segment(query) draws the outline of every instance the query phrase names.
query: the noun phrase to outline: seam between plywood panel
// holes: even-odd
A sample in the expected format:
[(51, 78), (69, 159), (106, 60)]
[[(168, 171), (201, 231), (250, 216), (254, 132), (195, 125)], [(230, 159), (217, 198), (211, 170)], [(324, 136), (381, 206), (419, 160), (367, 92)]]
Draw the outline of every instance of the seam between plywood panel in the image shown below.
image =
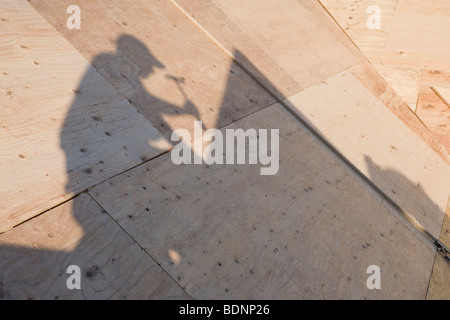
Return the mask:
[[(90, 62), (88, 62), (72, 44), (32, 6), (25, 0), (21, 0), (16, 2), (23, 15), (27, 14), (34, 23), (40, 23), (38, 31), (46, 30), (44, 34), (45, 38), (58, 38), (58, 43), (70, 56), (70, 60), (75, 60), (74, 65), (83, 67), (83, 74), (81, 68), (76, 70), (80, 72), (80, 77), (83, 81), (87, 78), (81, 78), (81, 74), (89, 78), (89, 82), (93, 80), (100, 82), (101, 89), (108, 89), (111, 99), (117, 99), (115, 105), (126, 114), (126, 119), (133, 120), (137, 119), (139, 123), (135, 123), (137, 127), (142, 129), (153, 128), (155, 135), (160, 132), (154, 126), (136, 111), (116, 89), (98, 72), (93, 68)], [(108, 179), (110, 175), (116, 174), (118, 170), (121, 171), (131, 165), (138, 163), (148, 156), (154, 154), (149, 152), (139, 159), (138, 153), (134, 154), (135, 158), (128, 158), (119, 163), (119, 165), (110, 167), (103, 173), (94, 178), (84, 180), (86, 181), (75, 186), (66, 187), (63, 191), (63, 188), (50, 194), (45, 194), (45, 197), (40, 197), (36, 203), (29, 199), (25, 206), (19, 207), (14, 206), (14, 211), (11, 212), (7, 218), (7, 225), (0, 229), (0, 233), (5, 232), (9, 230), (17, 225), (27, 221), (35, 215), (39, 215), (75, 197), (87, 189), (94, 184), (96, 179)], [(38, 189), (44, 187), (51, 185), (51, 184), (36, 179), (34, 188)], [(79, 162), (76, 167), (70, 168), (64, 172), (64, 176), (68, 176), (73, 171), (80, 170)], [(75, 104), (74, 100), (63, 105), (70, 112), (69, 105), (73, 107)], [(26, 37), (27, 33), (25, 28), (21, 29), (16, 30), (21, 32), (18, 35)], [(53, 181), (53, 185), (58, 185), (62, 186), (62, 179)], [(80, 94), (79, 90), (72, 90), (71, 94), (77, 95)], [(59, 108), (63, 107), (59, 100), (55, 105)], [(168, 151), (169, 144), (160, 150)], [(62, 133), (58, 132), (59, 139), (62, 140)], [(31, 191), (29, 195), (35, 195), (36, 191)], [(51, 138), (57, 141), (55, 133)], [(57, 164), (62, 164), (64, 160), (62, 158)], [(80, 87), (83, 82), (76, 81)], [(62, 121), (57, 130), (62, 128)], [(21, 63), (19, 59), (15, 59), (17, 63)], [(66, 160), (70, 158), (66, 153)], [(38, 48), (40, 53), (43, 49)], [(63, 177), (62, 171), (60, 175), (58, 176)], [(40, 139), (43, 141), (51, 139)], [(26, 26), (26, 21), (22, 23)], [(64, 92), (65, 96), (69, 96)], [(62, 93), (59, 97), (63, 96)], [(14, 28), (18, 28), (16, 25)]]
[[(311, 133), (329, 150), (333, 153), (342, 161), (358, 176), (364, 181), (379, 195), (401, 214), (413, 227), (428, 238), (434, 243), (436, 239), (429, 231), (419, 224), (417, 220), (399, 205), (366, 176), (354, 165), (334, 146), (312, 125), (305, 119), (301, 116), (286, 103), (285, 100), (281, 100), (254, 76), (247, 68), (237, 61), (232, 53), (228, 50), (204, 28), (185, 10), (174, 0), (170, 0), (171, 3), (186, 16), (186, 18), (196, 25), (199, 28), (233, 60), (261, 86), (277, 100), (283, 107), (290, 114), (295, 118)], [(356, 65), (355, 64), (345, 69), (349, 69)], [(413, 113), (412, 111), (408, 108)]]
[(439, 93), (438, 89), (434, 88), (436, 87), (431, 87), (431, 88), (435, 93), (443, 102), (449, 109), (450, 107), (450, 102), (446, 99)]
[(339, 28), (353, 44), (365, 59), (368, 60), (367, 58), (361, 50), (356, 44), (353, 40), (342, 27), (331, 13), (323, 4), (320, 0), (317, 0), (323, 9), (324, 9), (334, 22)]
[[(269, 88), (252, 73), (240, 60), (219, 41), (207, 30), (189, 13), (179, 4), (174, 0), (169, 0), (174, 7), (178, 10), (192, 23), (211, 41), (218, 47), (235, 63), (248, 74), (251, 78), (255, 80), (259, 86), (260, 86), (265, 90), (273, 97), (278, 101), (282, 100), (281, 99), (276, 92)], [(249, 38), (254, 40), (257, 43), (256, 39), (253, 38), (240, 28), (237, 24), (233, 22), (236, 27), (244, 34)], [(293, 79), (295, 78), (281, 66), (277, 65), (289, 76)], [(259, 47), (263, 50), (265, 54), (273, 60), (273, 59), (260, 45)], [(221, 11), (223, 10), (218, 7)], [(229, 19), (233, 21), (230, 17)], [(301, 91), (305, 89), (303, 88)]]
[[(239, 30), (250, 39), (253, 39), (260, 49), (262, 51), (273, 61), (275, 61), (272, 56), (268, 53), (255, 37), (248, 33), (240, 27), (238, 23), (231, 17), (227, 14), (228, 17)], [(297, 84), (298, 82), (292, 74), (282, 66), (278, 64), (277, 64), (281, 70), (282, 69), (290, 78), (292, 78)], [(232, 57), (233, 61), (237, 62), (238, 59), (230, 52), (229, 56)], [(215, 5), (216, 5), (218, 9), (225, 13), (221, 7), (213, 0), (212, 0)], [(242, 65), (244, 64), (239, 63), (240, 66), (248, 73), (249, 73), (247, 69)], [(175, 6), (175, 0), (170, 0)], [(221, 47), (224, 47), (221, 43), (217, 44)], [(299, 84), (302, 88), (302, 90), (304, 90), (303, 85)], [(182, 7), (177, 4), (176, 6)], [(203, 27), (200, 28), (204, 29)], [(212, 34), (211, 37), (213, 37)], [(207, 33), (206, 29), (205, 30)]]
[(161, 264), (157, 262), (157, 261), (135, 238), (114, 219), (111, 215), (88, 191), (87, 194), (108, 216), (122, 231), (140, 247), (143, 252), (149, 256), (158, 266), (186, 295), (192, 300), (194, 300), (193, 299), (179, 283), (163, 268)]
[[(81, 194), (89, 192), (90, 190), (94, 188), (98, 185), (129, 171), (134, 169), (146, 163), (162, 156), (171, 151), (173, 149), (170, 149), (160, 154), (145, 161), (125, 170), (117, 173), (107, 178), (102, 180), (87, 188), (81, 191), (76, 193), (60, 202), (54, 205), (49, 208), (42, 209), (38, 209), (39, 213), (8, 228), (4, 230), (0, 230), (0, 234), (7, 232), (45, 213), (67, 202), (72, 200), (77, 197)], [(56, 198), (49, 199), (46, 203), (51, 202), (59, 197), (54, 197)], [(40, 205), (31, 209), (38, 208), (43, 207)]]
[[(385, 79), (380, 75), (378, 71), (369, 64), (360, 63), (362, 64), (357, 64), (352, 72), (364, 86), (396, 116), (414, 133), (423, 141), (447, 163), (450, 164), (450, 154), (442, 144), (438, 141), (436, 137), (429, 129), (415, 112), (401, 99), (401, 102), (392, 102), (390, 96), (393, 95), (386, 90), (380, 94), (378, 87), (373, 85), (375, 76), (382, 82), (384, 87), (389, 89), (397, 96), (401, 98)], [(389, 94), (386, 96), (386, 92)]]

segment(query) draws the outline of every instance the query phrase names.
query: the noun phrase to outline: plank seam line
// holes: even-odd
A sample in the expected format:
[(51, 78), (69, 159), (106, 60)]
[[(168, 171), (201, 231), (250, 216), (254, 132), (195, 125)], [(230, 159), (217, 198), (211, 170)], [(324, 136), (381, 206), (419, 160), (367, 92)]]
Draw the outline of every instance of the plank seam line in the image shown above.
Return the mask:
[(445, 99), (439, 92), (435, 87), (431, 87), (431, 89), (450, 110), (450, 102)]
[(163, 152), (136, 165), (125, 170), (115, 174), (91, 186), (84, 190), (88, 192), (93, 189), (99, 185), (104, 183), (112, 179), (116, 178), (116, 177), (132, 170), (153, 160), (163, 156), (164, 155), (168, 153), (170, 153), (173, 148), (171, 148)]
[(81, 191), (58, 203), (42, 211), (37, 214), (14, 225), (6, 229), (0, 231), (0, 235), (5, 233), (19, 226), (44, 214), (51, 210), (52, 210), (70, 201), (87, 191), (87, 189), (82, 191)]
[[(432, 135), (433, 142), (437, 143), (440, 148), (435, 147), (437, 150), (433, 147), (430, 146), (436, 153), (448, 163), (449, 153), (445, 147), (443, 147), (441, 143), (437, 140), (435, 136), (430, 130), (423, 122), (416, 113), (420, 94), (419, 92), (416, 103), (414, 112), (409, 106), (408, 108), (414, 115), (424, 126)], [(323, 8), (330, 16), (337, 25), (341, 29), (354, 45), (361, 53), (368, 64), (374, 67), (373, 63), (369, 59), (356, 44), (331, 13), (320, 0), (317, 0)], [(391, 21), (389, 23), (389, 27), (391, 25), (396, 13), (398, 5), (398, 1), (396, 1), (394, 11), (391, 17)], [(384, 50), (389, 39), (390, 33), (387, 27), (385, 31), (387, 35), (384, 41)], [(450, 104), (447, 104), (445, 100), (436, 92), (435, 92), (446, 104), (450, 109)], [(423, 136), (419, 135), (421, 137)]]
[(426, 229), (410, 214), (399, 205), (366, 176), (327, 140), (319, 132), (288, 105), (285, 101), (280, 99), (255, 76), (241, 63), (237, 60), (231, 52), (227, 49), (216, 39), (187, 12), (174, 0), (169, 0), (172, 5), (177, 9), (202, 32), (215, 44), (221, 49), (240, 67), (264, 89), (274, 98), (295, 118), (309, 131), (345, 164), (353, 171), (396, 210), (417, 230), (431, 240), (434, 246), (440, 241)]
[(134, 241), (141, 249), (146, 254), (155, 262), (157, 266), (161, 268), (168, 277), (173, 280), (174, 283), (192, 300), (194, 300), (192, 296), (186, 292), (186, 291), (168, 272), (168, 271), (163, 268), (161, 264), (157, 262), (157, 261), (147, 250), (147, 249), (142, 246), (126, 229), (115, 219), (111, 215), (91, 194), (87, 191), (86, 190), (86, 194), (103, 210), (122, 231)]
[(340, 29), (346, 36), (350, 41), (357, 49), (360, 53), (362, 57), (364, 57), (365, 60), (372, 65), (370, 61), (367, 57), (362, 51), (356, 44), (353, 40), (342, 27), (335, 18), (330, 12), (323, 4), (320, 0), (317, 0), (317, 1), (326, 12)]
[(173, 149), (171, 148), (153, 157), (134, 166), (125, 170), (108, 177), (100, 181), (95, 184), (84, 189), (76, 193), (64, 200), (42, 211), (37, 214), (10, 227), (4, 230), (1, 230), (0, 233), (1, 234), (5, 233), (29, 221), (38, 217), (59, 206), (64, 204), (69, 201), (73, 200), (81, 194), (89, 191), (99, 185), (122, 174), (132, 170), (144, 164), (162, 156), (170, 152)]

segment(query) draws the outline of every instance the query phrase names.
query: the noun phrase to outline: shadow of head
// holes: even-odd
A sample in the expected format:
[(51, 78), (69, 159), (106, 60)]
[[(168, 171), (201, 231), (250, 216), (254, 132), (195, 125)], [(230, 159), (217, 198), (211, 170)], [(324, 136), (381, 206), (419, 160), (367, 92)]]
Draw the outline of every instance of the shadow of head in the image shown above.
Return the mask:
[(164, 69), (165, 67), (156, 57), (152, 55), (152, 54), (144, 43), (132, 36), (128, 35), (121, 35), (117, 40), (117, 54), (123, 58), (124, 62), (137, 72), (133, 73), (140, 78), (144, 78), (154, 72), (154, 67)]

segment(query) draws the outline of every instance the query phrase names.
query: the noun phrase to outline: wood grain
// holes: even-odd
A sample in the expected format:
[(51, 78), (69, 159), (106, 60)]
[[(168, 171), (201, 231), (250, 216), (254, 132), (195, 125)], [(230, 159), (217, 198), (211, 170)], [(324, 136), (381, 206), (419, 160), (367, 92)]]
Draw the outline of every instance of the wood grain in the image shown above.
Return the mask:
[(141, 115), (75, 51), (73, 47), (63, 38), (25, 1), (1, 0), (0, 41), (2, 49), (0, 53), (0, 181), (0, 233), (21, 222), (72, 197), (91, 186), (162, 153), (169, 149), (170, 145), (148, 121)]
[(397, 9), (391, 24), (391, 28), (386, 47), (385, 57), (383, 59), (383, 64), (407, 67), (415, 67), (423, 69), (440, 70), (446, 71), (450, 70), (450, 62), (447, 60), (450, 55), (450, 46), (448, 43), (448, 35), (450, 32), (450, 26), (448, 22), (450, 15), (450, 3), (447, 1), (435, 0), (398, 0)]
[(29, 1), (42, 16), (46, 18), (117, 90), (169, 139), (174, 129), (181, 128), (193, 131), (193, 121), (202, 120), (205, 128), (219, 128), (276, 101), (257, 84), (223, 52), (167, 1), (148, 0), (129, 1), (116, 0), (107, 2), (86, 0), (77, 2), (82, 12), (82, 25), (79, 33), (65, 28), (66, 15), (62, 14), (73, 1), (65, 0), (56, 2), (49, 0)]
[(263, 83), (266, 88), (279, 99), (285, 98), (303, 89), (297, 81), (287, 72), (270, 56), (265, 51), (252, 37), (248, 35), (235, 23), (230, 18), (224, 11), (211, 0), (201, 1), (179, 0), (174, 3), (180, 6), (182, 10), (186, 10), (187, 14), (204, 28), (208, 34), (204, 35), (214, 37), (225, 49), (231, 52), (235, 60), (249, 70), (253, 76)]
[[(372, 67), (367, 63), (360, 63), (349, 69), (349, 70), (367, 89), (391, 111), (413, 132), (432, 149), (444, 160), (450, 165), (450, 154), (437, 138), (423, 122), (417, 114), (413, 112), (384, 78)], [(424, 90), (419, 88), (419, 91)]]
[[(444, 93), (450, 86), (448, 57), (450, 48), (447, 39), (449, 31), (448, 21), (450, 13), (450, 7), (447, 1), (439, 0), (413, 1), (383, 0), (375, 2), (364, 0), (351, 1), (321, 0), (322, 3), (382, 76), (403, 99), (406, 103), (432, 131), (437, 141), (448, 149), (447, 133), (445, 127), (436, 128), (436, 122), (447, 122), (445, 116), (438, 120), (432, 109), (423, 109), (423, 102), (429, 94), (429, 87), (442, 87)], [(366, 11), (371, 4), (380, 8), (381, 29), (369, 29), (365, 24), (370, 15)], [(401, 119), (405, 120), (405, 116), (397, 113)], [(445, 93), (440, 97), (446, 102)], [(439, 95), (438, 90), (434, 91)]]
[[(450, 108), (444, 102), (441, 97), (436, 94), (437, 91), (433, 88), (423, 88), (419, 97), (417, 110), (417, 114), (428, 128), (432, 131), (439, 141), (447, 150), (450, 154)], [(441, 90), (438, 92), (445, 92)]]
[[(118, 299), (185, 299), (189, 298), (181, 289), (108, 215), (90, 196), (83, 194), (76, 198), (4, 234), (0, 235), (0, 299), (10, 300), (25, 299), (51, 300), (56, 299), (87, 299), (91, 300)], [(65, 284), (70, 275), (66, 272), (69, 265), (77, 265), (81, 270), (81, 290), (69, 290)]]
[[(377, 67), (381, 65), (382, 59), (384, 55), (386, 44), (389, 34), (391, 22), (394, 15), (398, 0), (377, 0), (376, 2), (369, 0), (319, 0), (331, 15), (373, 65)], [(380, 29), (371, 29), (367, 26), (367, 22), (374, 13), (373, 11), (368, 12), (369, 6), (377, 6), (380, 11)]]
[[(276, 11), (273, 2), (268, 0), (238, 1), (223, 1), (219, 0), (205, 1), (200, 6), (196, 1), (184, 0), (179, 0), (178, 3), (186, 10), (191, 13), (198, 22), (231, 51), (235, 48), (247, 55), (264, 75), (272, 82), (284, 89), (281, 93), (292, 95), (291, 80), (281, 81), (279, 76), (272, 73), (278, 69), (273, 65), (273, 61), (283, 70), (281, 76), (286, 74), (302, 88), (306, 88), (345, 69), (361, 60), (362, 56), (344, 33), (336, 27), (335, 23), (317, 1), (308, 0), (304, 1), (286, 0), (278, 1)], [(219, 21), (225, 21), (229, 29), (224, 29), (223, 22), (219, 23), (214, 17), (220, 16)], [(222, 12), (228, 17), (223, 17)]]
[[(280, 128), (280, 171), (274, 176), (260, 176), (260, 165), (173, 165), (169, 155), (162, 156), (94, 188), (89, 193), (106, 208), (120, 225), (142, 245), (193, 298), (224, 299), (256, 299), (369, 298), (424, 299), (434, 253), (414, 234), (361, 182), (295, 120), (277, 104), (251, 115), (225, 128)], [(374, 263), (382, 268), (382, 290), (368, 290), (366, 268)]]

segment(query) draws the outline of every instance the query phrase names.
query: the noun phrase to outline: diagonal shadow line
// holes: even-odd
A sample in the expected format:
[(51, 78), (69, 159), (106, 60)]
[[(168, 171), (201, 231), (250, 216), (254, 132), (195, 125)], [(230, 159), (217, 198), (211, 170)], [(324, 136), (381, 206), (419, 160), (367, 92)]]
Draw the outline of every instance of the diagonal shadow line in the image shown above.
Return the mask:
[[(240, 52), (236, 50), (232, 53), (224, 46), (210, 33), (190, 14), (186, 11), (174, 0), (169, 0), (182, 14), (205, 34), (210, 39), (226, 53), (229, 57), (274, 98), (295, 118), (305, 127), (327, 148), (355, 173), (404, 217), (412, 226), (425, 236), (435, 245), (439, 240), (420, 224), (410, 213), (405, 210), (395, 201), (380, 188), (368, 177), (363, 173), (349, 160), (331, 143), (327, 140), (317, 128), (308, 122), (304, 116), (299, 114), (300, 112), (292, 108), (286, 103), (284, 99), (280, 99), (281, 93), (273, 86), (267, 86), (262, 75), (259, 71), (255, 74), (256, 67), (251, 64)], [(252, 66), (251, 70), (247, 66)], [(321, 4), (325, 10), (327, 9)]]

